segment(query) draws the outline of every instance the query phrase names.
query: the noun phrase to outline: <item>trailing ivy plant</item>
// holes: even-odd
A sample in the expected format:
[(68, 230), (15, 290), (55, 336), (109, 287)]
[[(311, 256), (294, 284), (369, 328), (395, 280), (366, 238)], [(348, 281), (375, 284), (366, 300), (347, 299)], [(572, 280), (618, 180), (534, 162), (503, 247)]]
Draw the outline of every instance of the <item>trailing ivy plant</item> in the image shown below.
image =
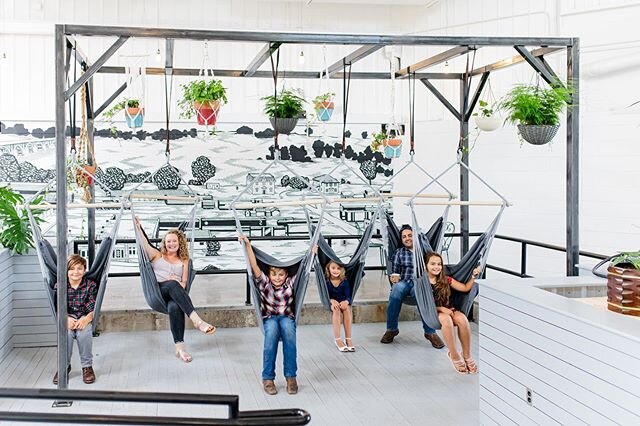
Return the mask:
[(640, 270), (640, 251), (633, 252), (623, 252), (618, 255), (611, 260), (612, 265), (624, 268)]
[(292, 90), (284, 89), (278, 94), (277, 98), (273, 95), (266, 96), (260, 99), (265, 101), (264, 111), (268, 117), (287, 118), (298, 118), (304, 111), (305, 100), (297, 90)]
[(383, 144), (385, 139), (387, 139), (390, 137), (384, 132), (379, 132), (377, 133), (372, 133), (372, 140), (370, 144), (372, 151), (377, 152)]
[(532, 125), (555, 125), (559, 124), (560, 118), (560, 113), (568, 106), (571, 99), (571, 88), (562, 84), (558, 84), (551, 88), (544, 88), (537, 85), (517, 85), (499, 102), (499, 108), (509, 113), (508, 121), (515, 124)]
[(335, 93), (333, 92), (327, 92), (317, 96), (313, 99), (313, 103), (315, 108), (321, 108), (325, 102), (331, 102), (334, 97), (335, 97)]
[[(9, 186), (0, 187), (0, 245), (4, 246), (16, 254), (22, 254), (27, 253), (30, 248), (34, 246), (33, 236), (31, 227), (26, 210), (18, 205), (24, 204), (24, 197), (10, 188)], [(41, 217), (43, 210), (33, 210), (33, 214), (37, 223), (41, 223), (44, 221)], [(38, 204), (42, 201), (43, 197), (39, 196), (31, 204)]]
[(130, 99), (126, 99), (118, 103), (113, 106), (108, 110), (103, 113), (103, 115), (108, 121), (111, 125), (110, 129), (111, 133), (115, 135), (117, 133), (117, 129), (113, 124), (113, 117), (118, 113), (126, 108), (140, 108), (140, 103), (139, 99), (131, 98)]
[(489, 105), (486, 101), (482, 100), (479, 100), (479, 104), (478, 111), (473, 114), (473, 116), (477, 116), (486, 117), (488, 118), (493, 116), (495, 111), (494, 110), (495, 106), (493, 105)]
[(226, 88), (222, 85), (222, 81), (217, 79), (212, 79), (208, 80), (195, 80), (185, 84), (181, 84), (183, 91), (183, 97), (178, 103), (178, 105), (182, 111), (180, 115), (181, 118), (190, 119), (195, 115), (194, 102), (203, 103), (207, 102), (220, 101), (227, 103)]

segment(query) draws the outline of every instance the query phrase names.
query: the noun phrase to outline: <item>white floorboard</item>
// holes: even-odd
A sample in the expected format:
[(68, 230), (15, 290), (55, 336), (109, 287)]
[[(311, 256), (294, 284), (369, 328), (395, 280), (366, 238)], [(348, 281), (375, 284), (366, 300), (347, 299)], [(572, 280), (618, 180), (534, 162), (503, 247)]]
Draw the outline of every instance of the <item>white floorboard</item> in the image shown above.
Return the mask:
[[(298, 328), (298, 379), (300, 390), (298, 395), (288, 395), (284, 387), (281, 352), (278, 357), (276, 384), (280, 392), (275, 396), (266, 396), (261, 387), (262, 334), (255, 328), (221, 329), (212, 337), (188, 329), (186, 336), (187, 346), (194, 359), (192, 363), (186, 365), (174, 357), (170, 333), (166, 331), (115, 333), (105, 333), (94, 340), (94, 366), (97, 376), (96, 384), (86, 385), (82, 382), (78, 356), (74, 354), (69, 385), (70, 389), (88, 389), (227, 394), (239, 394), (241, 410), (276, 408), (303, 408), (311, 413), (313, 425), (347, 424), (360, 425), (413, 425), (436, 424), (475, 425), (479, 423), (478, 375), (460, 375), (454, 372), (446, 356), (446, 349), (436, 350), (423, 338), (420, 323), (403, 321), (400, 334), (390, 346), (378, 342), (385, 328), (383, 323), (356, 324), (353, 331), (356, 353), (340, 353), (334, 346), (331, 327), (326, 325), (302, 326)], [(227, 412), (222, 408), (172, 405), (76, 402), (69, 409), (51, 409), (51, 401), (18, 400), (1, 400), (0, 410), (95, 413), (171, 416), (201, 416), (224, 417)], [(51, 380), (56, 368), (55, 348), (19, 348), (12, 351), (0, 364), (0, 387), (53, 388)], [(477, 359), (477, 327), (473, 324), (473, 355)]]

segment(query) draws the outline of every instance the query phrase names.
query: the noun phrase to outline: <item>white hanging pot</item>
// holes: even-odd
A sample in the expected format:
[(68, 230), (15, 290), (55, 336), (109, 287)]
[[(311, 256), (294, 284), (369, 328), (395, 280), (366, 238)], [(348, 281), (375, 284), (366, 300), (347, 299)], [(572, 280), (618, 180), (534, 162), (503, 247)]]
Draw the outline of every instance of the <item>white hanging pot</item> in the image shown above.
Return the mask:
[(488, 131), (493, 131), (500, 127), (502, 119), (499, 115), (494, 115), (488, 117), (479, 115), (474, 117), (476, 125), (480, 130), (490, 132)]

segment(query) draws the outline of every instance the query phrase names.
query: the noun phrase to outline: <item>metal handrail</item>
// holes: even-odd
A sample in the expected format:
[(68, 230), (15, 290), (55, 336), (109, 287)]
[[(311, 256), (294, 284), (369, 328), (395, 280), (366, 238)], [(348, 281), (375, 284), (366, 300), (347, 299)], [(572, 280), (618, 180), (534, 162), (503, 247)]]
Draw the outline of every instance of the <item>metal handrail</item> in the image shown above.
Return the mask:
[(9, 420), (19, 422), (76, 423), (86, 424), (169, 425), (191, 426), (200, 425), (304, 425), (309, 423), (311, 418), (307, 411), (300, 409), (283, 409), (244, 411), (239, 411), (239, 397), (235, 395), (219, 395), (211, 394), (140, 392), (52, 389), (8, 388), (0, 388), (0, 397), (16, 399), (36, 399), (106, 401), (149, 403), (223, 405), (228, 407), (228, 418), (169, 417), (91, 414), (77, 413), (18, 412), (0, 411), (0, 420)]

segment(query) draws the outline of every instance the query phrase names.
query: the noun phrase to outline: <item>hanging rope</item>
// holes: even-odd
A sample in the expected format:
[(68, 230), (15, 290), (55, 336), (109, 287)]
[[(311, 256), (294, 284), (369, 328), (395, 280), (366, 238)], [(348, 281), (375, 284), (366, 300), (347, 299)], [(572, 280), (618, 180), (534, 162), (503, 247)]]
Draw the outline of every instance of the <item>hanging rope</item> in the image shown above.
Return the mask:
[[(462, 113), (463, 120), (466, 115), (468, 105), (469, 93), (470, 95), (472, 77), (470, 73), (474, 66), (475, 62), (475, 58), (477, 50), (473, 49), (473, 58), (471, 62), (471, 66), (470, 68), (469, 54), (466, 55), (466, 66), (465, 70), (464, 77), (466, 84), (465, 90), (464, 101), (461, 113)], [(464, 144), (466, 137), (462, 135), (460, 137), (457, 151), (459, 158), (462, 154), (464, 149)]]
[(164, 73), (165, 81), (165, 99), (166, 121), (166, 141), (165, 154), (168, 160), (170, 157), (170, 107), (173, 82), (173, 74), (171, 71), (171, 76), (168, 83), (167, 78), (167, 70), (165, 66), (165, 75)]
[(346, 128), (348, 108), (349, 94), (350, 89), (351, 73), (352, 64), (350, 63), (348, 64), (349, 68), (348, 75), (346, 69), (347, 66), (345, 58), (343, 58), (343, 114), (342, 149), (342, 154), (344, 154), (346, 147)]
[[(71, 152), (75, 154), (76, 150), (75, 124), (76, 122), (76, 95), (74, 92), (73, 97), (73, 101), (69, 100), (69, 110), (70, 130), (70, 134)], [(77, 62), (78, 61), (74, 60), (74, 72), (73, 74), (74, 84), (77, 80)], [(67, 87), (70, 87), (69, 80), (67, 74)], [(77, 40), (73, 49), (76, 50), (77, 46)]]
[(276, 60), (274, 65), (273, 53), (270, 57), (271, 66), (272, 70), (272, 74), (274, 82), (274, 145), (274, 158), (276, 158), (276, 154), (279, 152), (278, 137), (278, 112), (277, 81), (277, 77), (279, 62), (279, 57), (280, 49), (278, 49), (276, 53)]
[(410, 147), (410, 155), (413, 156), (415, 152), (414, 146), (415, 144), (414, 136), (415, 134), (415, 72), (412, 72), (409, 76), (409, 115), (409, 119)]

